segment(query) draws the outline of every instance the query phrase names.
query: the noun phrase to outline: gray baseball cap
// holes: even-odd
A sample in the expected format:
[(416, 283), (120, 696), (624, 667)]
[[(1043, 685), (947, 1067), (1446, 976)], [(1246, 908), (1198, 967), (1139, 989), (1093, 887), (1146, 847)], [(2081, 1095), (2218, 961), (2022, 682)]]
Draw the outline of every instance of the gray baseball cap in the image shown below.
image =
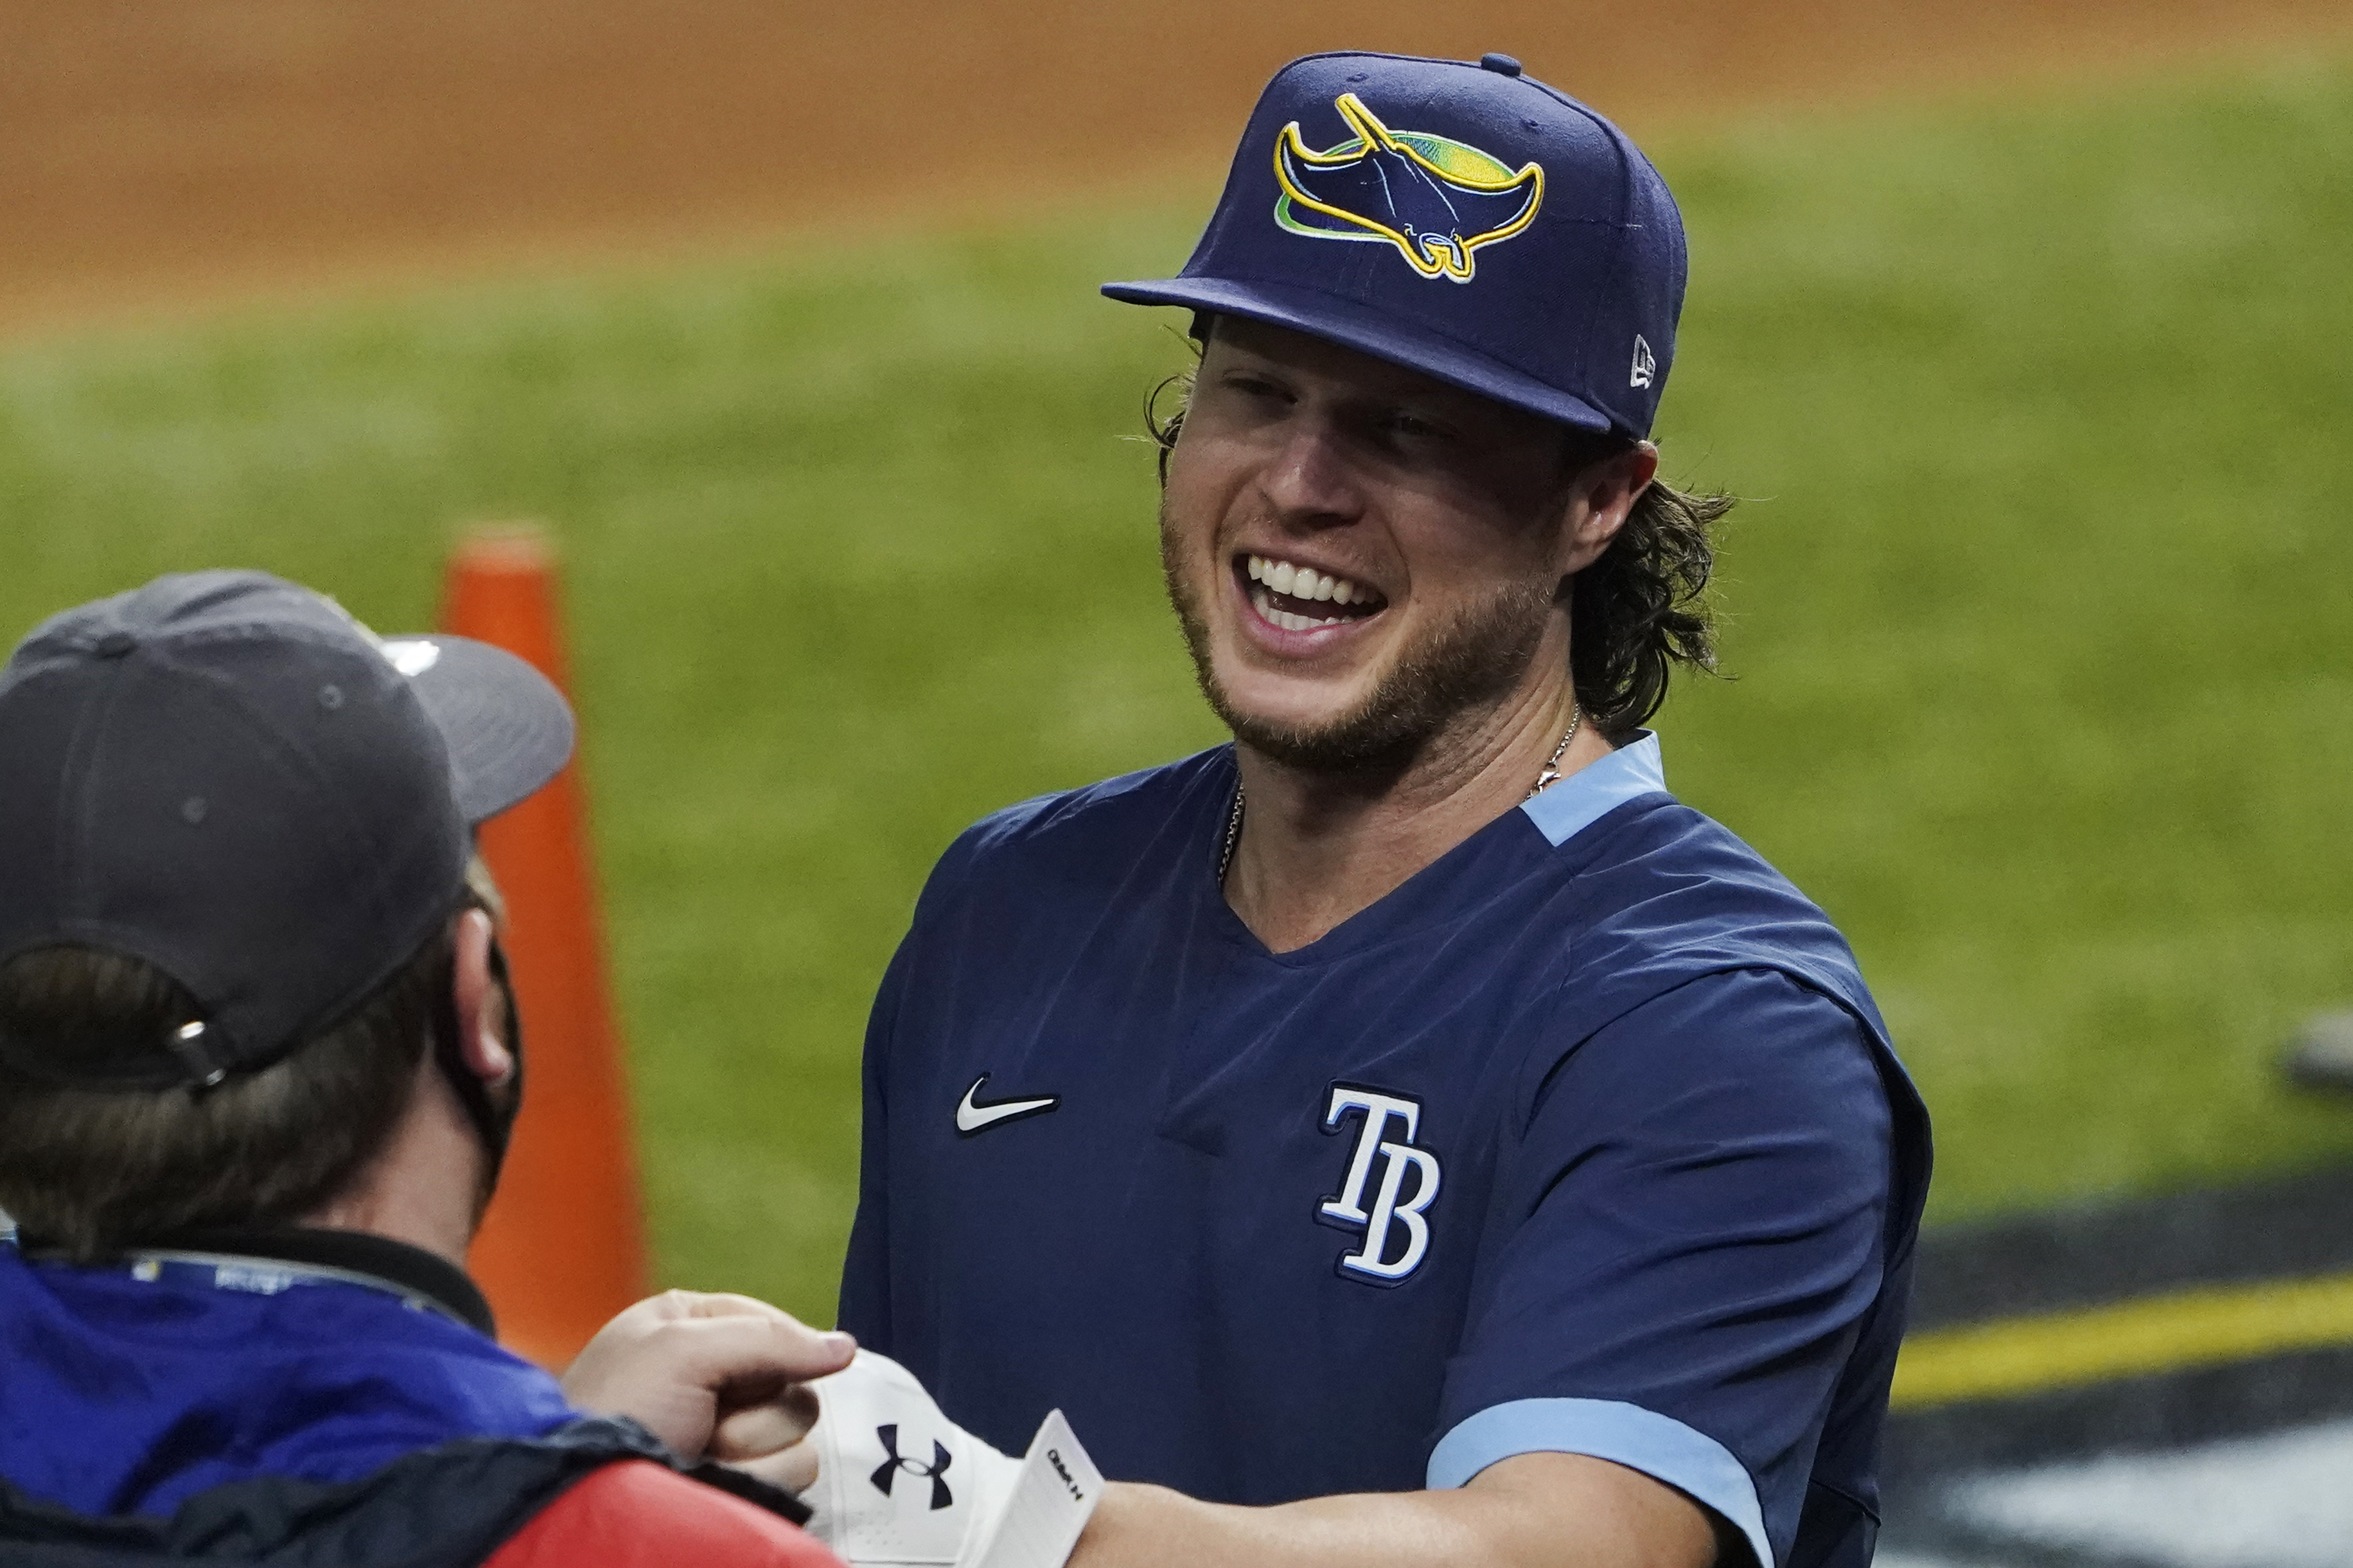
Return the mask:
[(379, 638), (326, 597), (261, 572), (217, 571), (175, 575), (62, 613), (36, 628), (0, 670), (0, 962), (62, 944), (116, 952), (151, 963), (194, 995), (202, 1012), (174, 1035), (100, 1059), (61, 1058), (55, 1044), (0, 1035), (0, 1059), (28, 1076), (93, 1088), (151, 1089), (206, 1082), (268, 1066), (350, 1012), (396, 973), (459, 907), (475, 827), (547, 784), (570, 757), (575, 728), (565, 698), (527, 662), (487, 644), (442, 635)]

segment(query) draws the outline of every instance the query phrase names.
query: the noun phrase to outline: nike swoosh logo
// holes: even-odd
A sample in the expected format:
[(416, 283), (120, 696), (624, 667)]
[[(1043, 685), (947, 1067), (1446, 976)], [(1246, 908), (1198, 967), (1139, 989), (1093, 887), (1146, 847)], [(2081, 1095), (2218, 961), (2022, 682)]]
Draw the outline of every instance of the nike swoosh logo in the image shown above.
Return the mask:
[(989, 1127), (1020, 1118), (1050, 1111), (1060, 1104), (1060, 1096), (1054, 1096), (977, 1103), (975, 1097), (988, 1079), (989, 1074), (982, 1074), (965, 1093), (955, 1110), (955, 1126), (960, 1134), (969, 1136)]

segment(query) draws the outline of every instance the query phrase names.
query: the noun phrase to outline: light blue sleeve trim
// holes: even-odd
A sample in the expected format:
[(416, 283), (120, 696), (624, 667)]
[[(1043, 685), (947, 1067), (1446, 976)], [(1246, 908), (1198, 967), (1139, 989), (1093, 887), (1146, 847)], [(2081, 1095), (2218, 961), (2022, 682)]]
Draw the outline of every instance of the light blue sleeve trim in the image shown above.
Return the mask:
[(1521, 808), (1556, 848), (1617, 806), (1643, 795), (1662, 792), (1665, 788), (1659, 741), (1655, 732), (1643, 731), (1641, 739), (1569, 775), (1524, 804)]
[(1427, 1484), (1431, 1490), (1461, 1487), (1495, 1462), (1525, 1453), (1556, 1452), (1586, 1455), (1626, 1466), (1679, 1489), (1726, 1519), (1746, 1537), (1760, 1568), (1770, 1568), (1774, 1562), (1754, 1483), (1744, 1466), (1721, 1444), (1677, 1420), (1625, 1402), (1572, 1398), (1531, 1398), (1494, 1405), (1471, 1415), (1447, 1433), (1435, 1447), (1427, 1468)]

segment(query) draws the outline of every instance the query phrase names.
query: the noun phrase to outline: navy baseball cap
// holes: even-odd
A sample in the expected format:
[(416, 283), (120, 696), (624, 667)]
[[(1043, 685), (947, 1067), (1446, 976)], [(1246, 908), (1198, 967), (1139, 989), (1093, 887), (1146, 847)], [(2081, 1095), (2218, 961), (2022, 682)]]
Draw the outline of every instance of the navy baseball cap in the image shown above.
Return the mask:
[(1208, 230), (1177, 278), (1104, 285), (1112, 299), (1244, 316), (1302, 331), (1583, 429), (1647, 437), (1671, 363), (1687, 268), (1681, 216), (1662, 177), (1625, 135), (1594, 110), (1523, 73), (1518, 61), (1493, 53), (1476, 63), (1367, 53), (1332, 53), (1301, 58), (1279, 70), (1259, 99)]
[(35, 629), (0, 671), (0, 962), (58, 944), (111, 951), (147, 961), (185, 988), (202, 1011), (174, 1035), (102, 1059), (60, 1059), (53, 1045), (0, 1035), (0, 1059), (30, 1077), (93, 1088), (151, 1089), (207, 1082), (268, 1066), (350, 1012), (393, 975), (459, 908), (475, 827), (551, 780), (571, 755), (575, 723), (563, 696), (525, 661), (486, 644), (441, 635), (381, 639), (325, 597), (260, 572), (216, 571), (173, 576), (58, 615)]

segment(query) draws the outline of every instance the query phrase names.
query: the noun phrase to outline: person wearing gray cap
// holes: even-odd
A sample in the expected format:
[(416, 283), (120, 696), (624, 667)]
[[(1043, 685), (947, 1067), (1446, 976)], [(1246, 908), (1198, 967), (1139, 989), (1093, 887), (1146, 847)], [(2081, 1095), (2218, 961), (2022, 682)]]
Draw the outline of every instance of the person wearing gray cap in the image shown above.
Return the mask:
[[(1105, 285), (1113, 299), (1187, 310), (1201, 357), (1163, 439), (1160, 563), (1198, 682), (1233, 744), (997, 812), (944, 854), (880, 988), (866, 1044), (863, 1167), (839, 1321), (926, 1386), (956, 1432), (1011, 1451), (1057, 1409), (1109, 1481), (1071, 1560), (1082, 1568), (1211, 1561), (1283, 1566), (1428, 1563), (1862, 1568), (1875, 1544), (1878, 1451), (1930, 1164), (1927, 1121), (1849, 948), (1825, 915), (1746, 844), (1668, 793), (1652, 715), (1681, 670), (1708, 663), (1712, 502), (1661, 486), (1651, 426), (1676, 354), (1685, 233), (1666, 182), (1617, 126), (1498, 53), (1472, 62), (1346, 51), (1293, 60), (1263, 90), (1199, 244), (1175, 277)], [(889, 1478), (927, 1450), (818, 1418), (819, 1449)]]
[(27, 1564), (150, 1562), (206, 1545), (206, 1560), (459, 1563), (596, 1553), (595, 1561), (830, 1563), (787, 1494), (697, 1463), (729, 1406), (841, 1366), (854, 1347), (754, 1301), (677, 1293), (630, 1308), (597, 1336), (563, 1384), (496, 1345), (489, 1308), (462, 1268), (522, 1100), (522, 1036), (498, 943), (499, 902), (471, 850), (475, 827), (545, 784), (571, 754), (574, 721), (556, 689), (520, 658), (457, 637), (376, 637), (326, 598), (257, 572), (182, 574), (57, 616), (29, 636), (0, 671), (0, 1204), (16, 1226), (0, 1264), (0, 1557)]

